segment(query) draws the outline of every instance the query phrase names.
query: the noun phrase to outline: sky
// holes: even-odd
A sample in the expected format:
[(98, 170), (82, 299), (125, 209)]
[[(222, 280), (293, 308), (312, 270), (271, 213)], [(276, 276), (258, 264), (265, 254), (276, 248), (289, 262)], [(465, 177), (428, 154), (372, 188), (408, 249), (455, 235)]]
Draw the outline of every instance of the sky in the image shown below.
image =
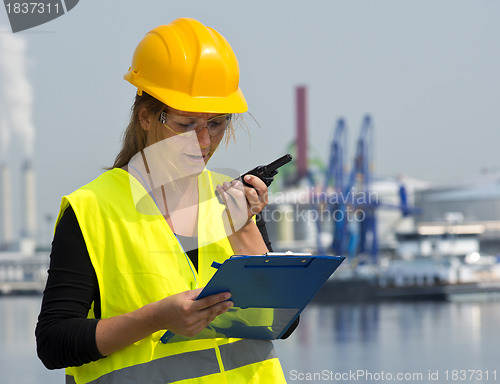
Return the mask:
[[(30, 110), (34, 134), (11, 132), (10, 139), (0, 136), (1, 157), (13, 168), (16, 189), (20, 183), (18, 172), (25, 157), (32, 157), (37, 177), (37, 209), (40, 238), (49, 239), (62, 197), (90, 181), (112, 164), (119, 148), (121, 135), (127, 123), (136, 89), (122, 78), (129, 66), (135, 46), (149, 30), (180, 17), (192, 17), (217, 30), (229, 41), (239, 60), (240, 82), (251, 112), (261, 128), (250, 123), (249, 135), (241, 131), (235, 143), (220, 151), (213, 159), (213, 167), (232, 167), (243, 171), (271, 161), (285, 153), (295, 134), (295, 87), (306, 84), (308, 90), (309, 153), (327, 162), (334, 128), (339, 117), (347, 121), (349, 142), (348, 151), (351, 164), (356, 140), (364, 115), (371, 114), (374, 124), (374, 172), (382, 176), (406, 175), (438, 184), (477, 176), (484, 170), (500, 170), (500, 162), (497, 158), (500, 129), (498, 112), (500, 104), (500, 2), (493, 0), (464, 1), (460, 0), (294, 1), (288, 0), (240, 2), (224, 1), (82, 0), (68, 13), (50, 22), (15, 35), (24, 47), (25, 71), (29, 89), (22, 88), (22, 101)], [(6, 12), (0, 8), (0, 34), (11, 34)], [(10, 77), (0, 73), (0, 88), (5, 89)], [(16, 226), (21, 226), (17, 207)]]

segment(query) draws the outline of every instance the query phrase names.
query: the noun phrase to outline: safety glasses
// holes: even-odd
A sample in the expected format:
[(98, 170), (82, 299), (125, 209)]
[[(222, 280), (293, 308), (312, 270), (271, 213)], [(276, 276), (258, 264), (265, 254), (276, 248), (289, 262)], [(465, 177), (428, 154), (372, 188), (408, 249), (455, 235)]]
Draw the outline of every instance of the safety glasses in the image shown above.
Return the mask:
[(159, 121), (166, 127), (176, 134), (181, 134), (195, 131), (198, 135), (204, 127), (207, 127), (210, 136), (213, 137), (223, 134), (230, 124), (232, 114), (224, 114), (215, 116), (209, 119), (194, 117), (171, 114), (164, 111), (159, 115)]

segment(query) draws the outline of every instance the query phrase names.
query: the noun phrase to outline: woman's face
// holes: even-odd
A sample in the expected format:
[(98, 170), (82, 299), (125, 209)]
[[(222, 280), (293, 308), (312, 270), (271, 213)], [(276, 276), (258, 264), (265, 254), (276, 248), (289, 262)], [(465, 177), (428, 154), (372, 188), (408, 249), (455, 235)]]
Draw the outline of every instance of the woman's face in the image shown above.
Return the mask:
[[(164, 116), (166, 119), (165, 123), (159, 122), (160, 137), (167, 139), (175, 137), (191, 138), (185, 141), (184, 152), (180, 153), (182, 160), (188, 163), (206, 165), (219, 145), (225, 133), (225, 126), (221, 125), (220, 129), (214, 130), (214, 122), (220, 121), (225, 125), (226, 115), (210, 113), (204, 113), (188, 112), (174, 109), (169, 107), (168, 110)], [(184, 133), (183, 129), (191, 129), (190, 132)]]
[(226, 115), (207, 113), (199, 113), (187, 112), (169, 108), (165, 115), (153, 116), (145, 110), (140, 112), (140, 119), (142, 127), (147, 131), (147, 146), (143, 152), (148, 165), (149, 171), (155, 181), (155, 185), (163, 184), (201, 173), (219, 145), (224, 136), (226, 124)]

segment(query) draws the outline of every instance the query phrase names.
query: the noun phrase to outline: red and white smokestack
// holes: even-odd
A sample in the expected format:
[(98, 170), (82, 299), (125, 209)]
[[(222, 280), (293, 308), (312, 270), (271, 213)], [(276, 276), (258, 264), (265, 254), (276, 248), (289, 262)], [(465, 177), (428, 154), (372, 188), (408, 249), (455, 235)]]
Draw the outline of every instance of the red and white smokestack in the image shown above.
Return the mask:
[(297, 167), (297, 178), (299, 179), (304, 178), (307, 174), (307, 108), (306, 101), (307, 95), (307, 90), (306, 86), (298, 86), (296, 89), (296, 118), (297, 124), (296, 139), (297, 157), (296, 161)]
[(36, 202), (35, 179), (35, 173), (31, 161), (28, 160), (24, 162), (22, 169), (23, 179), (23, 202), (24, 210), (23, 237), (26, 238), (34, 239), (36, 235)]
[(0, 249), (10, 249), (12, 245), (14, 240), (13, 231), (13, 217), (12, 188), (12, 184), (11, 179), (10, 170), (7, 164), (3, 163), (0, 167), (1, 176), (1, 194), (2, 198), (1, 202), (2, 220), (2, 228), (3, 232), (0, 244)]

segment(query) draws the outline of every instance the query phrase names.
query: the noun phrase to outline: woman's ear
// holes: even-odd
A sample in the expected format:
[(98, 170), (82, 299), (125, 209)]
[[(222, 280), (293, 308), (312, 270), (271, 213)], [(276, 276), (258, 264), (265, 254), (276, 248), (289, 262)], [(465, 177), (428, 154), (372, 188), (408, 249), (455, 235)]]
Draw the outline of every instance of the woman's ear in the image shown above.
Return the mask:
[(152, 121), (151, 116), (148, 110), (145, 106), (142, 106), (139, 111), (138, 115), (141, 126), (145, 131), (149, 131), (152, 127)]

